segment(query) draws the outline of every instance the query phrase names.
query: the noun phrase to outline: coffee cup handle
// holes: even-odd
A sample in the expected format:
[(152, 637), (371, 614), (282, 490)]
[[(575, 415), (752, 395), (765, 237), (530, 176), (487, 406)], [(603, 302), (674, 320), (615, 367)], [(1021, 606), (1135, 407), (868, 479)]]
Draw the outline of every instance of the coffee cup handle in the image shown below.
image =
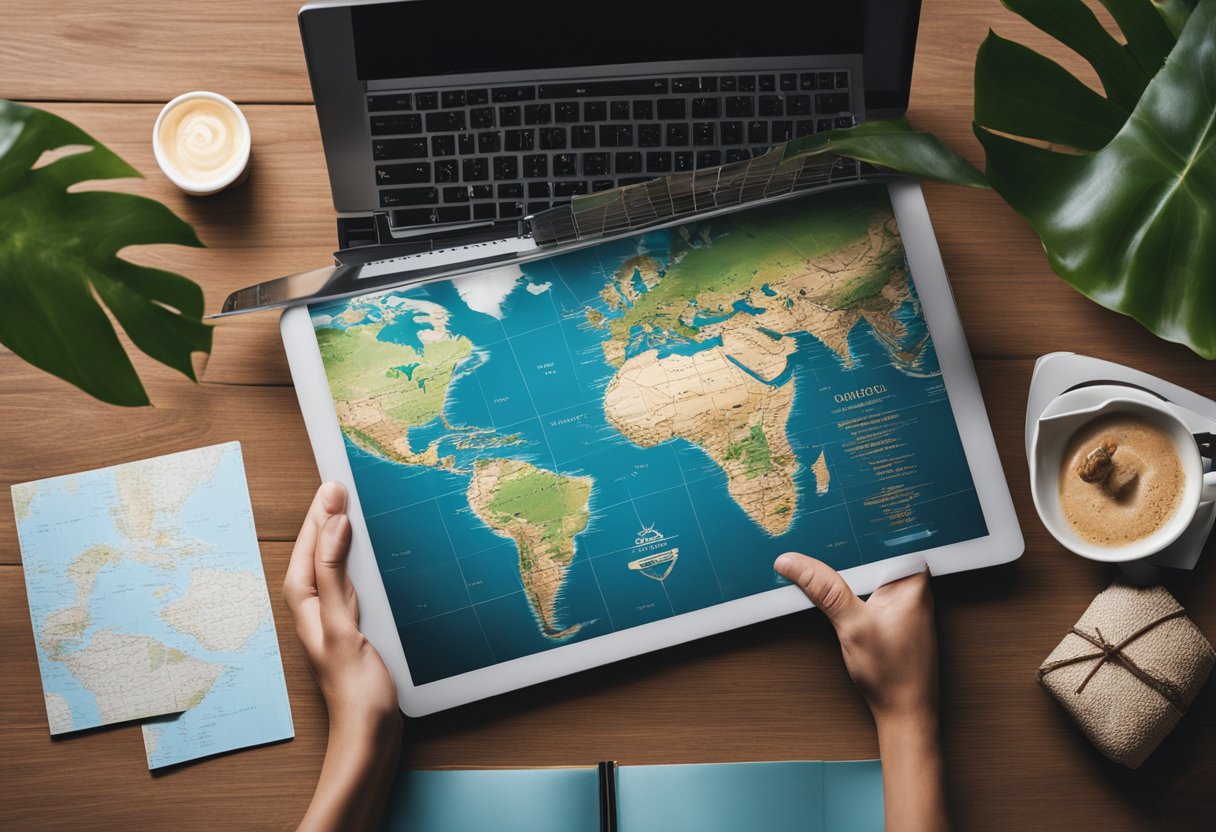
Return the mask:
[(1204, 474), (1202, 484), (1200, 498), (1200, 502), (1204, 503), (1216, 501), (1216, 471), (1211, 471)]

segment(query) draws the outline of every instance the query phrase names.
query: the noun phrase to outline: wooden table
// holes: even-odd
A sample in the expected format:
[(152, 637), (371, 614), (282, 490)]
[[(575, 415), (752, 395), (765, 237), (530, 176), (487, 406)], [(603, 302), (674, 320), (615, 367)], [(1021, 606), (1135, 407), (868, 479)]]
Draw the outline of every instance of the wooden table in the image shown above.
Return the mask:
[[(1027, 385), (1036, 356), (1064, 348), (1130, 364), (1216, 397), (1216, 368), (1177, 345), (1160, 342), (1131, 321), (1089, 303), (1051, 273), (1033, 231), (992, 193), (931, 185), (925, 191), (1026, 539), (1026, 555), (1013, 565), (935, 580), (942, 648), (942, 705), (950, 797), (961, 829), (1206, 829), (1216, 808), (1216, 685), (1209, 685), (1179, 727), (1142, 769), (1131, 773), (1103, 760), (1035, 682), (1035, 669), (1114, 571), (1068, 555), (1047, 535), (1031, 507), (1022, 432)], [(126, 726), (49, 740), (11, 506), (0, 498), (0, 825), (12, 828), (290, 829), (303, 813), (321, 764), (327, 727), (324, 707), (278, 595), (292, 540), (318, 479), (277, 334), (277, 315), (269, 313), (223, 323), (197, 386), (137, 354), (155, 406), (133, 411), (106, 406), (0, 351), (0, 481), (5, 485), (228, 440), (241, 440), (296, 724), (296, 740), (149, 775), (144, 766), (140, 731)], [(210, 311), (232, 290), (256, 281), (325, 264), (336, 244), (334, 218), (295, 18), (299, 0), (139, 3), (131, 0), (7, 3), (0, 40), (0, 94), (67, 116), (118, 152), (149, 178), (119, 186), (163, 200), (195, 225), (208, 249), (157, 247), (137, 252), (139, 261), (183, 272), (203, 285)], [(526, 766), (585, 764), (608, 757), (631, 763), (875, 757), (873, 724), (842, 667), (833, 633), (819, 614), (805, 613), (668, 650), (407, 724), (404, 761), (415, 765)], [(983, 157), (970, 131), (972, 61), (989, 25), (1038, 49), (1049, 42), (991, 0), (925, 0), (909, 117), (979, 165)], [(182, 91), (202, 88), (223, 92), (245, 107), (254, 135), (253, 173), (245, 186), (215, 198), (187, 199), (163, 179), (152, 159), (149, 135), (160, 104)], [(1202, 629), (1216, 638), (1216, 545), (1196, 570), (1170, 584)], [(1056, 48), (1071, 69), (1079, 60)]]

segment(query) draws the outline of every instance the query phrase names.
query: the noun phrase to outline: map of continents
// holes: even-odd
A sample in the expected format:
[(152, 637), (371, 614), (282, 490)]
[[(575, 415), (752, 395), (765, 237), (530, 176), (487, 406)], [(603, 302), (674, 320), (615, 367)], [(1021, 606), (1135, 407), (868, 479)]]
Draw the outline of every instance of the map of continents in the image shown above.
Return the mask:
[[(524, 265), (312, 307), (314, 326), (372, 538), (415, 679), (436, 678), (775, 587), (769, 553), (792, 541), (849, 565), (906, 550), (878, 542), (892, 531), (936, 537), (907, 506), (931, 495), (881, 471), (874, 456), (855, 452), (875, 429), (868, 416), (900, 406), (949, 408), (885, 189), (867, 188), (807, 199), (618, 241)], [(946, 472), (960, 483), (935, 478), (928, 491), (972, 488), (964, 463)], [(462, 643), (463, 658), (437, 657), (435, 635)], [(881, 483), (852, 509), (845, 489)], [(947, 435), (941, 458), (961, 463), (961, 447)], [(899, 429), (921, 430), (920, 415)]]

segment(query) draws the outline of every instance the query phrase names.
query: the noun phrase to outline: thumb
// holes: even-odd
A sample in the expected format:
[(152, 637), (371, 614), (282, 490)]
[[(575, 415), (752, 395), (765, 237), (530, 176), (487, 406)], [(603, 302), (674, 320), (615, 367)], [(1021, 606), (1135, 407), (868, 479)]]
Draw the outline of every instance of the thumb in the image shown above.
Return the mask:
[(854, 593), (839, 573), (823, 562), (797, 553), (785, 553), (778, 557), (774, 564), (775, 571), (801, 588), (811, 602), (822, 610), (835, 627), (839, 628), (843, 622), (862, 609), (865, 605)]
[(336, 514), (328, 518), (319, 533), (315, 551), (316, 586), (323, 629), (332, 632), (357, 626), (347, 605), (347, 598), (353, 593), (347, 569), (347, 563), (351, 539), (351, 524), (346, 514)]

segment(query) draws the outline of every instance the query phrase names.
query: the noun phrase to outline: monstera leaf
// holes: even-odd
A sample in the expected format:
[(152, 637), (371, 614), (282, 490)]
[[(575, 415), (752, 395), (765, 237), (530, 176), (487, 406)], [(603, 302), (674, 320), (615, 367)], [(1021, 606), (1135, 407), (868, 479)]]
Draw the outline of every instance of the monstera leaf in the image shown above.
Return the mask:
[[(191, 227), (160, 203), (139, 196), (101, 191), (68, 192), (69, 187), (81, 182), (139, 176), (127, 163), (76, 126), (44, 111), (0, 100), (0, 342), (30, 363), (65, 380), (103, 401), (124, 406), (147, 405), (148, 397), (106, 311), (106, 307), (140, 351), (194, 379), (190, 354), (211, 349), (211, 328), (202, 323), (203, 295), (198, 285), (179, 275), (133, 264), (117, 255), (125, 247), (158, 243), (202, 246)], [(48, 150), (64, 152), (48, 164), (38, 164)]]
[[(1106, 94), (1096, 93), (1054, 61), (990, 32), (980, 49), (975, 68), (975, 133), (986, 153), (986, 182), (1037, 230), (1053, 270), (1079, 291), (1106, 307), (1131, 316), (1160, 337), (1184, 344), (1208, 359), (1216, 358), (1216, 0), (1102, 0), (1125, 37), (1125, 44), (1109, 34), (1083, 0), (1003, 0), (1007, 7), (1090, 62)], [(976, 186), (975, 172), (945, 148), (902, 123), (869, 123), (790, 145), (794, 153), (830, 151), (920, 177)]]

